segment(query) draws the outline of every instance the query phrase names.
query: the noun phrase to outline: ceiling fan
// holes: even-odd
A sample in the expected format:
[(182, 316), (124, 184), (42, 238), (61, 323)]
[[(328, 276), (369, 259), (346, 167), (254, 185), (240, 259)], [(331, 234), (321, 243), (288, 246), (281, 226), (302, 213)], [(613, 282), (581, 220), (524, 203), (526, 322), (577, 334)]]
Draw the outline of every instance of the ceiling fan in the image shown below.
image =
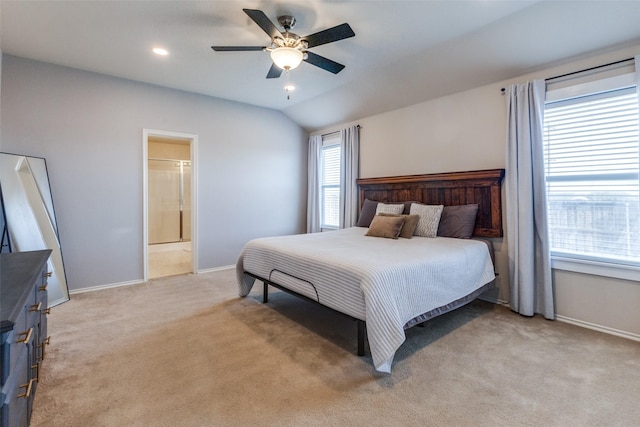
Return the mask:
[(350, 26), (346, 23), (303, 37), (289, 31), (295, 26), (296, 20), (293, 16), (285, 15), (278, 17), (278, 22), (284, 29), (284, 33), (280, 32), (262, 10), (242, 9), (246, 14), (271, 37), (271, 44), (267, 46), (212, 46), (213, 51), (269, 51), (273, 63), (267, 74), (266, 78), (279, 78), (283, 70), (289, 70), (295, 68), (303, 61), (311, 64), (335, 74), (339, 73), (346, 66), (316, 54), (307, 49), (355, 36)]

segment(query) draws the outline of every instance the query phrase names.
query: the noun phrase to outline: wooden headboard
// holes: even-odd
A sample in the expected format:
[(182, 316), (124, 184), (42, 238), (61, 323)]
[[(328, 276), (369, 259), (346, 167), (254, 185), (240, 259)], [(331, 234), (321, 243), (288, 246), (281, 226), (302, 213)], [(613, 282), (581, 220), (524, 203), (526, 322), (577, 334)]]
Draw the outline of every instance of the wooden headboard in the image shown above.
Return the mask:
[(360, 207), (365, 199), (381, 202), (397, 202), (414, 201), (419, 203), (445, 206), (471, 204), (478, 204), (478, 211), (474, 233), (475, 236), (486, 237), (503, 237), (502, 220), (501, 185), (505, 173), (504, 169), (489, 170), (400, 176), (373, 178), (364, 178), (356, 180), (360, 193)]

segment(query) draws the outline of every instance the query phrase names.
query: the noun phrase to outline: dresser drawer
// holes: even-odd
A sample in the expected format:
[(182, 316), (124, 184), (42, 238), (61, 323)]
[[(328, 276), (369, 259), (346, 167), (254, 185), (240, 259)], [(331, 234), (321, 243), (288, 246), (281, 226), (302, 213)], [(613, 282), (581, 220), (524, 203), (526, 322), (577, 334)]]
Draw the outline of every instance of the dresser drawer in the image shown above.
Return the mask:
[(27, 409), (34, 391), (35, 381), (30, 382), (30, 370), (29, 361), (31, 357), (25, 346), (25, 350), (20, 352), (20, 358), (12, 371), (5, 388), (2, 405), (2, 426), (7, 426), (9, 427), (27, 425), (28, 413)]
[(28, 412), (27, 405), (23, 405), (19, 408), (13, 408), (4, 403), (0, 409), (0, 425), (5, 426), (13, 427), (14, 426), (28, 426), (29, 421), (28, 418)]
[[(6, 381), (12, 366), (14, 366), (21, 352), (26, 346), (26, 344), (33, 342), (37, 330), (32, 326), (27, 327), (28, 323), (28, 311), (27, 306), (23, 306), (16, 320), (14, 328), (10, 331), (3, 335), (2, 347), (0, 350), (1, 357), (0, 368), (0, 385), (4, 385)], [(27, 340), (27, 342), (21, 342)]]
[[(46, 290), (39, 288), (36, 292), (36, 301), (40, 306), (41, 308), (37, 314), (39, 316), (37, 324), (39, 325), (39, 329), (36, 344), (36, 356), (40, 361), (45, 358), (46, 346), (48, 342), (47, 327), (47, 315), (50, 311), (47, 307), (48, 303), (48, 294)], [(46, 286), (46, 277), (44, 276), (43, 282)]]
[(46, 316), (48, 313), (47, 303), (48, 303), (46, 286), (47, 282), (46, 269), (43, 269), (42, 273), (35, 285), (29, 300), (30, 304), (27, 308), (27, 325), (31, 325), (34, 327), (33, 336), (33, 364), (37, 363), (44, 359), (46, 345), (43, 343), (47, 342), (47, 329)]
[(0, 396), (0, 427), (16, 427), (28, 426), (41, 363), (44, 356), (47, 328), (47, 292), (46, 288), (47, 278), (47, 260), (51, 250), (10, 253), (0, 254), (2, 265), (0, 272), (2, 277), (0, 281), (2, 298), (0, 302), (2, 306), (0, 324), (1, 337), (0, 346), (0, 380), (2, 384), (2, 392)]

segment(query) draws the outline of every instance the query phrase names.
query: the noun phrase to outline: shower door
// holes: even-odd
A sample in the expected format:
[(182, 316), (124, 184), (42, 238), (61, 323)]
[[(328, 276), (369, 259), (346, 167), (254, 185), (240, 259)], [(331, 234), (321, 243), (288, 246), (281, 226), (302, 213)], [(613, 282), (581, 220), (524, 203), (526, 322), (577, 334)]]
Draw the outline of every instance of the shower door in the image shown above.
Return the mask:
[(182, 168), (181, 172), (182, 184), (182, 200), (181, 233), (181, 241), (190, 241), (191, 231), (191, 161), (182, 161)]
[(149, 159), (148, 164), (148, 206), (149, 244), (170, 243), (190, 240), (190, 162), (179, 160)]

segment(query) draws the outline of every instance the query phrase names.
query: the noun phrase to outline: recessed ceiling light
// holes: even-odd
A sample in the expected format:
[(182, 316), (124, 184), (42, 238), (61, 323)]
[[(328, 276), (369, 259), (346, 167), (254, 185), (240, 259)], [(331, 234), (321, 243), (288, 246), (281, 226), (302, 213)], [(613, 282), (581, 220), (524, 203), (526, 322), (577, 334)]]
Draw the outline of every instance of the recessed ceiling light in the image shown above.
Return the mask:
[(165, 49), (157, 47), (152, 49), (153, 52), (158, 55), (164, 56), (168, 55), (169, 52)]

